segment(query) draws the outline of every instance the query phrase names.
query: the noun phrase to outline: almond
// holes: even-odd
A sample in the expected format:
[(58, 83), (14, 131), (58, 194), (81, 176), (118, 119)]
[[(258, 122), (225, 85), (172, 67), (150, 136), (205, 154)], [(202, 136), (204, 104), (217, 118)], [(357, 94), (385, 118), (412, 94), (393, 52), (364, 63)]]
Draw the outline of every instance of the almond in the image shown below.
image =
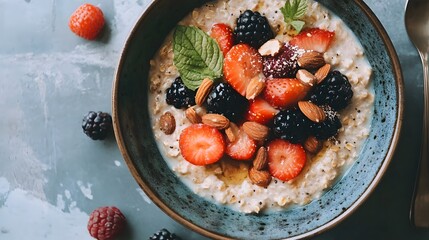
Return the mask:
[(317, 82), (317, 84), (319, 84), (326, 78), (330, 71), (331, 67), (331, 65), (327, 63), (316, 71), (315, 75)]
[(253, 168), (255, 168), (257, 170), (262, 170), (266, 168), (267, 168), (268, 162), (267, 156), (267, 152), (265, 148), (266, 147), (261, 146), (256, 153), (255, 158), (253, 161)]
[(315, 137), (313, 136), (311, 136), (307, 138), (303, 145), (304, 149), (309, 152), (313, 154), (317, 153), (321, 149), (322, 145), (320, 141)]
[(299, 57), (297, 61), (299, 66), (302, 68), (307, 69), (317, 69), (325, 65), (325, 61), (322, 53), (316, 52), (317, 51), (312, 51), (310, 52), (306, 52)]
[(218, 129), (224, 129), (229, 127), (230, 123), (229, 119), (222, 115), (218, 114), (206, 114), (202, 116), (202, 122), (207, 125), (214, 127)]
[(159, 122), (159, 126), (161, 131), (168, 135), (172, 134), (175, 130), (176, 126), (176, 122), (174, 117), (170, 112), (166, 112), (162, 115), (161, 116)]
[(308, 71), (304, 69), (301, 69), (297, 71), (296, 78), (300, 80), (302, 82), (307, 85), (312, 86), (317, 82), (316, 78), (313, 74)]
[(205, 101), (207, 97), (210, 92), (213, 85), (213, 81), (211, 79), (207, 78), (205, 78), (202, 82), (197, 91), (195, 97), (195, 101), (198, 106), (201, 106)]
[(251, 181), (253, 183), (259, 186), (264, 187), (266, 188), (269, 184), (271, 181), (272, 177), (269, 171), (263, 170), (257, 170), (253, 167), (249, 169), (249, 178)]
[(252, 78), (248, 85), (246, 89), (246, 97), (248, 100), (252, 100), (256, 98), (264, 89), (266, 85), (264, 80), (259, 78), (260, 77), (255, 77), (253, 78)]
[(188, 120), (193, 124), (201, 123), (202, 120), (200, 115), (198, 115), (198, 114), (193, 107), (188, 108), (185, 112), (185, 115)]
[(298, 101), (298, 106), (302, 113), (308, 118), (312, 121), (317, 123), (322, 122), (324, 121), (326, 117), (325, 112), (321, 108), (314, 104), (308, 101), (300, 101), (299, 103)]
[(239, 129), (237, 125), (235, 123), (231, 122), (230, 121), (229, 127), (225, 129), (225, 133), (229, 142), (234, 142), (237, 138)]
[(269, 133), (269, 128), (266, 126), (256, 122), (248, 121), (249, 122), (245, 122), (242, 126), (245, 133), (251, 138), (257, 141), (261, 141), (265, 140)]
[(263, 56), (275, 56), (280, 50), (282, 46), (282, 44), (279, 40), (275, 39), (271, 39), (262, 45), (258, 50), (259, 53)]

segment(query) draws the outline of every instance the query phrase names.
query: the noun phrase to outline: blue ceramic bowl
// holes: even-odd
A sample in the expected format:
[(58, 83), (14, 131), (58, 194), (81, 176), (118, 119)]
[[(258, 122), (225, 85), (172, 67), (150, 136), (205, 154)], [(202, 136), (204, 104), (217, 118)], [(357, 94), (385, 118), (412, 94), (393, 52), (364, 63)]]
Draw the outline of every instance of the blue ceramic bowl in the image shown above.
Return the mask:
[(320, 2), (344, 21), (356, 35), (364, 47), (367, 57), (373, 69), (373, 82), (375, 94), (375, 103), (370, 134), (362, 149), (356, 162), (344, 177), (319, 199), (305, 206), (284, 211), (267, 214), (243, 214), (205, 200), (188, 189), (169, 168), (163, 159), (155, 143), (150, 123), (147, 98), (149, 61), (176, 23), (191, 11), (205, 2), (201, 0), (155, 0), (138, 20), (126, 43), (118, 66), (113, 88), (113, 117), (115, 134), (119, 147), (132, 174), (138, 183), (157, 206), (174, 219), (193, 230), (210, 238), (223, 239), (237, 238), (242, 239), (271, 239), (308, 237), (334, 226), (352, 213), (368, 196), (375, 188), (390, 162), (399, 137), (403, 108), (403, 85), (399, 62), (389, 37), (376, 17), (361, 0), (348, 1), (326, 0)]

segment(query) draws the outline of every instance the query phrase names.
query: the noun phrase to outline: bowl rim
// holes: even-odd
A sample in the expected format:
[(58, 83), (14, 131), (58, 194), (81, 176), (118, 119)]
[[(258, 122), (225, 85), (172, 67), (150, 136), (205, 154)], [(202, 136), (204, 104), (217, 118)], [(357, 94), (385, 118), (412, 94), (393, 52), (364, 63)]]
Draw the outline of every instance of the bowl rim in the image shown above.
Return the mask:
[[(395, 49), (388, 34), (380, 21), (375, 14), (363, 0), (353, 0), (356, 4), (368, 18), (380, 36), (386, 48), (393, 67), (393, 73), (396, 85), (396, 97), (397, 113), (392, 137), (384, 160), (373, 180), (367, 188), (355, 202), (351, 204), (349, 208), (325, 224), (308, 232), (288, 238), (289, 239), (298, 239), (307, 238), (321, 233), (334, 227), (352, 214), (364, 203), (374, 190), (384, 175), (394, 155), (399, 139), (402, 127), (404, 107), (404, 84), (400, 62)], [(159, 199), (155, 191), (143, 182), (139, 175), (138, 171), (131, 159), (128, 149), (125, 145), (118, 117), (118, 109), (117, 107), (120, 75), (124, 62), (125, 56), (129, 50), (129, 45), (137, 31), (138, 27), (149, 12), (156, 8), (160, 0), (152, 0), (134, 24), (128, 36), (122, 49), (114, 76), (112, 91), (112, 119), (115, 138), (120, 151), (132, 175), (138, 184), (153, 202), (159, 208), (170, 217), (191, 230), (210, 238), (217, 239), (232, 239), (230, 238), (208, 230), (188, 221)]]

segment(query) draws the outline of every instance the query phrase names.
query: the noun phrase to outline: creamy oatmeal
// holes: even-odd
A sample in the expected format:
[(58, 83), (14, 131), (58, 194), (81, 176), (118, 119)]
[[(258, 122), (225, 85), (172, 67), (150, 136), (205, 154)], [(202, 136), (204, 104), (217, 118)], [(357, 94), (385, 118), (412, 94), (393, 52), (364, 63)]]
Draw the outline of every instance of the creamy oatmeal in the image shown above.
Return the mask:
[[(186, 117), (184, 109), (177, 109), (165, 102), (165, 91), (179, 74), (173, 63), (173, 34), (168, 35), (163, 45), (151, 61), (150, 78), (149, 108), (152, 113), (151, 117), (154, 133), (160, 149), (170, 167), (196, 194), (218, 203), (227, 205), (236, 210), (247, 213), (281, 209), (296, 205), (304, 205), (319, 197), (334, 184), (357, 158), (362, 145), (369, 134), (369, 124), (371, 117), (374, 98), (370, 82), (372, 69), (365, 57), (362, 47), (353, 34), (342, 21), (318, 3), (313, 1), (309, 1), (307, 11), (303, 19), (306, 23), (305, 27), (315, 27), (335, 32), (335, 37), (330, 47), (324, 54), (325, 60), (336, 70), (348, 77), (353, 90), (353, 97), (349, 105), (338, 113), (342, 126), (334, 140), (324, 141), (322, 149), (316, 154), (308, 154), (306, 163), (301, 173), (292, 180), (284, 182), (274, 178), (266, 188), (255, 185), (249, 180), (248, 173), (249, 163), (245, 161), (239, 161), (223, 159), (213, 164), (202, 166), (195, 166), (182, 158), (179, 147), (179, 139), (181, 131), (191, 124)], [(226, 23), (233, 27), (238, 16), (247, 9), (258, 11), (267, 18), (274, 31), (275, 38), (283, 42), (288, 42), (291, 38), (288, 34), (284, 34), (286, 28), (283, 16), (279, 9), (285, 5), (284, 1), (240, 0), (221, 0), (204, 5), (196, 9), (181, 21), (180, 25), (193, 25), (208, 33), (214, 23)], [(159, 119), (167, 110), (174, 116), (176, 123), (176, 129), (170, 136), (160, 130)]]

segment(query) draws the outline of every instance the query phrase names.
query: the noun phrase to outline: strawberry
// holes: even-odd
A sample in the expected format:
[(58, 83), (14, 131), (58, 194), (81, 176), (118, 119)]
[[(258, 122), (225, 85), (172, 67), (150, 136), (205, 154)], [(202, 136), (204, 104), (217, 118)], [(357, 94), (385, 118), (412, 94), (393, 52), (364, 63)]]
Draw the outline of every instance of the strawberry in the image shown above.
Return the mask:
[(96, 38), (103, 27), (105, 22), (103, 13), (101, 9), (93, 5), (89, 4), (84, 4), (77, 8), (71, 16), (68, 23), (70, 30), (79, 36), (88, 40), (92, 40)]
[(246, 120), (251, 121), (257, 122), (262, 124), (266, 124), (270, 122), (279, 111), (271, 106), (268, 102), (261, 98), (256, 98), (256, 99), (250, 102), (249, 108), (248, 112), (246, 116)]
[(268, 164), (270, 173), (276, 178), (283, 181), (287, 181), (292, 179), (299, 175), (303, 168), (306, 162), (306, 153), (302, 145), (298, 144), (293, 144), (285, 140), (279, 139), (275, 139), (268, 144), (267, 151)]
[(239, 44), (232, 47), (228, 52), (225, 57), (224, 62), (224, 77), (229, 84), (238, 92), (243, 96), (245, 96), (247, 86), (252, 78), (258, 75), (262, 70), (262, 58), (258, 51), (246, 44)]
[(311, 87), (303, 83), (299, 80), (295, 78), (274, 78), (276, 79), (266, 80), (266, 88), (264, 89), (263, 96), (268, 103), (274, 107), (279, 108), (286, 108), (296, 103), (304, 98), (307, 94)]
[(234, 36), (232, 28), (227, 25), (223, 23), (217, 23), (212, 26), (210, 36), (215, 39), (219, 46), (225, 57), (227, 53), (230, 49), (231, 49), (234, 44)]
[(222, 135), (217, 129), (207, 125), (203, 124), (193, 124), (182, 131), (179, 138), (179, 147), (182, 155), (184, 159), (191, 163), (195, 165), (205, 165), (217, 162), (223, 156), (225, 149), (225, 143)]
[(227, 143), (226, 149), (225, 153), (231, 157), (236, 160), (249, 160), (252, 158), (256, 151), (257, 146), (255, 140), (254, 140), (247, 135), (244, 131), (242, 127), (240, 127), (236, 138), (235, 141)]
[(311, 50), (323, 53), (328, 49), (335, 35), (335, 32), (332, 32), (325, 30), (317, 28), (310, 28), (304, 30), (292, 39), (290, 40), (290, 44), (306, 50)]

